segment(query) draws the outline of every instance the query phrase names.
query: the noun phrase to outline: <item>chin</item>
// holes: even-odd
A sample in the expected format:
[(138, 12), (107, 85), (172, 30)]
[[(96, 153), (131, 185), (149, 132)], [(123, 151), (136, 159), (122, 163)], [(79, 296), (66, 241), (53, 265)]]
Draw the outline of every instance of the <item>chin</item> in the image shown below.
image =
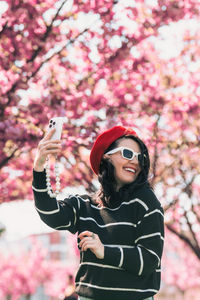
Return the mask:
[(123, 184), (130, 184), (136, 181), (137, 177), (137, 176), (131, 180), (127, 181), (125, 181), (127, 182)]
[(137, 179), (138, 175), (138, 173), (135, 177), (134, 175), (134, 178), (126, 178), (128, 177), (124, 178), (124, 181), (122, 177), (121, 180), (118, 180), (118, 183), (120, 187), (125, 186), (123, 185), (128, 185), (132, 183)]

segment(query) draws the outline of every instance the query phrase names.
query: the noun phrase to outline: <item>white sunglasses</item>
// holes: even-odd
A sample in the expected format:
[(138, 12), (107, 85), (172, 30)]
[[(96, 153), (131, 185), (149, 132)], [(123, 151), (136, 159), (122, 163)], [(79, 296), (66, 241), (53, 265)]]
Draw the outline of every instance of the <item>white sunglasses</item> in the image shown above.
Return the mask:
[(122, 157), (128, 160), (132, 160), (136, 157), (139, 162), (138, 158), (140, 154), (141, 156), (141, 153), (136, 152), (131, 149), (124, 147), (119, 147), (117, 148), (116, 148), (104, 154), (113, 154), (119, 151), (121, 151), (121, 153)]

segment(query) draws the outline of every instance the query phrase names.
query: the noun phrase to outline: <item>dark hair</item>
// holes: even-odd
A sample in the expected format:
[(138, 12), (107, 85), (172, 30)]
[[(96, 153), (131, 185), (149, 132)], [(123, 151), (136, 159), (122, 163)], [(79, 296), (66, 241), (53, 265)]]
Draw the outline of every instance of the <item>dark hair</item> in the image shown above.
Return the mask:
[(99, 190), (95, 195), (95, 201), (108, 207), (113, 207), (119, 204), (121, 200), (125, 201), (129, 200), (133, 197), (134, 191), (145, 184), (150, 185), (148, 179), (149, 172), (150, 166), (150, 160), (148, 150), (146, 146), (143, 141), (139, 138), (135, 136), (131, 135), (125, 135), (114, 141), (105, 152), (105, 153), (117, 147), (120, 140), (126, 138), (130, 138), (137, 142), (140, 148), (141, 154), (139, 157), (139, 163), (141, 170), (134, 182), (125, 185), (120, 188), (118, 192), (116, 189), (117, 185), (114, 174), (114, 167), (111, 162), (107, 159), (102, 158), (101, 162), (98, 177), (99, 183), (100, 181), (101, 186)]

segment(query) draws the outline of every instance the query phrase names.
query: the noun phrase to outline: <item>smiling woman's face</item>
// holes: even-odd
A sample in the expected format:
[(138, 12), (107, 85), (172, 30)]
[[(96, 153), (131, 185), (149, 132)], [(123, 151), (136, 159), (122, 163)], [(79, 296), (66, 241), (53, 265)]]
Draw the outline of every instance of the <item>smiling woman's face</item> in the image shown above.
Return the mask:
[[(113, 165), (115, 169), (115, 173), (114, 173), (117, 184), (117, 190), (123, 186), (123, 185), (128, 184), (134, 181), (137, 177), (141, 170), (139, 163), (136, 156), (133, 160), (128, 160), (122, 157), (121, 152), (119, 151), (115, 153), (110, 155), (106, 154), (104, 154), (104, 158), (107, 158)], [(130, 138), (121, 138), (117, 144), (116, 148), (119, 147), (126, 147), (133, 150), (135, 152), (141, 152), (140, 149), (139, 145), (137, 142)]]

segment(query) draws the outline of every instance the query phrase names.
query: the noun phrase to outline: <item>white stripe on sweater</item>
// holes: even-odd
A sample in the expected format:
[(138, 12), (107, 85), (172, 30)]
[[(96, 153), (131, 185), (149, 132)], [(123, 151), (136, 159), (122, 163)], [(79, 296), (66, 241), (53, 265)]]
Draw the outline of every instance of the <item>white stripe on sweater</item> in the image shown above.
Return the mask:
[(74, 218), (74, 226), (75, 226), (77, 219), (76, 214), (76, 210), (73, 206)]
[(120, 248), (118, 247), (127, 248), (135, 248), (135, 246), (125, 245), (117, 245), (113, 244), (109, 244), (107, 245), (103, 245), (105, 246), (114, 248), (113, 247), (117, 248), (116, 247)]
[(142, 247), (152, 254), (156, 256), (158, 260), (158, 267), (160, 264), (160, 257), (153, 251), (147, 248), (142, 245), (139, 244), (136, 246), (141, 247)]
[(78, 208), (80, 211), (80, 201), (78, 197), (77, 196)]
[(82, 282), (76, 282), (76, 285), (82, 285), (94, 288), (103, 290), (124, 291), (128, 291), (132, 292), (130, 291), (145, 292), (155, 292), (155, 293), (159, 291), (155, 289), (141, 289), (127, 288), (123, 288), (109, 287), (94, 285), (90, 283)]
[(99, 267), (104, 268), (116, 269), (121, 270), (125, 270), (123, 269), (122, 268), (109, 265), (100, 264), (96, 263), (88, 262), (83, 262), (79, 264), (81, 265), (79, 266), (86, 265), (90, 265)]
[[(141, 204), (145, 209), (147, 212), (148, 208), (148, 205), (147, 207), (146, 203), (141, 200), (137, 198), (134, 199), (127, 202), (123, 202), (116, 208), (110, 209), (112, 208), (104, 207), (98, 207), (94, 205), (91, 204), (91, 208), (92, 207), (99, 210), (106, 209), (113, 211), (120, 209), (121, 206), (124, 205), (129, 205), (133, 203), (137, 203), (136, 202)], [(92, 202), (88, 199), (84, 199), (79, 196), (76, 196), (80, 199), (85, 202), (90, 202), (90, 203)]]
[(85, 217), (80, 217), (80, 221), (81, 220), (85, 221), (90, 220), (94, 222), (100, 227), (102, 228), (111, 226), (120, 225), (124, 225), (136, 227), (136, 224), (128, 222), (122, 222), (110, 223), (103, 225), (101, 225), (98, 223), (97, 222), (94, 218), (89, 217), (83, 218)]
[(156, 232), (158, 233), (154, 233), (142, 236), (135, 240), (135, 243), (139, 242), (137, 241), (141, 239), (145, 239), (150, 237), (157, 236), (157, 235), (161, 237), (160, 238), (163, 240), (165, 239), (162, 237), (160, 232)]
[(137, 248), (139, 253), (140, 261), (140, 269), (138, 275), (141, 275), (144, 267), (144, 264), (142, 252), (140, 248), (138, 246)]
[(157, 213), (161, 214), (161, 215), (164, 219), (164, 216), (162, 212), (158, 209), (156, 209), (144, 215), (144, 217), (146, 217), (152, 214)]
[(57, 203), (58, 208), (54, 210), (50, 211), (45, 211), (38, 209), (35, 205), (36, 210), (41, 213), (47, 215), (58, 213), (60, 210), (59, 206), (58, 205)]
[(32, 189), (37, 192), (47, 192), (47, 188), (45, 189), (39, 189), (35, 188), (32, 184)]
[[(157, 213), (161, 214), (161, 215), (164, 219), (164, 216), (162, 212), (158, 209), (156, 209), (144, 215), (144, 218), (149, 216), (155, 213)], [(137, 224), (137, 227), (142, 221), (144, 220), (140, 220)]]
[[(127, 272), (126, 271), (124, 268), (114, 266), (101, 264), (90, 262), (81, 262), (79, 266), (85, 265), (89, 265), (98, 267), (103, 268), (117, 269), (119, 270)], [(161, 272), (161, 269), (157, 269), (154, 271), (158, 272)]]
[(119, 268), (122, 267), (124, 258), (124, 255), (122, 247), (119, 247), (121, 254), (120, 262), (118, 266)]
[(71, 226), (71, 222), (70, 221), (67, 225), (63, 225), (53, 228), (58, 230), (62, 228), (66, 228), (70, 226)]

